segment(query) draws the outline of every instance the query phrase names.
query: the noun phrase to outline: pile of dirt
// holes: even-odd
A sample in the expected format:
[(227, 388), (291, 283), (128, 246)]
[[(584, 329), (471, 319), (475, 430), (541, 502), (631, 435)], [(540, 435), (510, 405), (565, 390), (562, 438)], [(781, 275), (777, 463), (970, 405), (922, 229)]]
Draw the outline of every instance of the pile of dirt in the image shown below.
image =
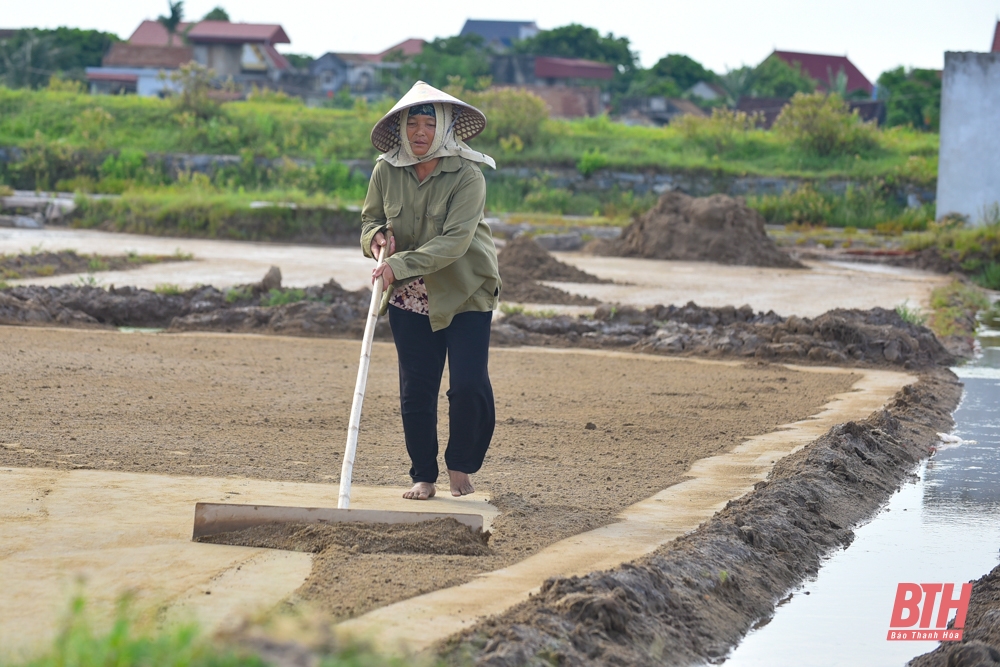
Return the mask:
[[(942, 642), (938, 648), (926, 654), (919, 656), (909, 663), (907, 667), (966, 667), (1000, 665), (1000, 566), (996, 566), (991, 572), (974, 582), (964, 627), (962, 642)], [(947, 626), (954, 627), (954, 620)]]
[(426, 554), (480, 556), (489, 556), (491, 552), (488, 546), (490, 532), (474, 531), (452, 518), (440, 518), (413, 524), (392, 524), (351, 522), (328, 524), (271, 524), (198, 538), (199, 542), (251, 547), (280, 549), (318, 554), (332, 548), (344, 548), (354, 553), (375, 554)]
[(613, 569), (580, 577), (558, 577), (548, 580), (531, 599), (445, 643), (440, 649), (449, 664), (475, 664), (495, 667), (543, 663), (567, 664), (685, 665), (720, 661), (754, 624), (772, 614), (776, 604), (789, 590), (817, 572), (824, 556), (854, 540), (851, 527), (871, 516), (891, 496), (938, 440), (936, 433), (952, 427), (951, 413), (961, 397), (961, 386), (948, 371), (941, 370), (902, 390), (888, 406), (864, 421), (839, 425), (808, 447), (779, 461), (766, 481), (758, 483), (752, 493), (732, 502), (697, 530), (662, 547), (649, 556)]
[(721, 264), (786, 268), (807, 268), (780, 250), (766, 234), (763, 216), (747, 206), (744, 200), (721, 194), (695, 198), (676, 191), (664, 194), (653, 208), (626, 228), (619, 239), (594, 241), (584, 249), (598, 255), (641, 258), (716, 262)]
[(749, 307), (702, 308), (691, 302), (684, 306), (655, 306), (642, 311), (629, 307), (600, 306), (591, 317), (511, 315), (494, 325), (491, 340), (496, 345), (545, 345), (601, 348), (624, 347), (646, 352), (710, 357), (733, 356), (773, 360), (846, 365), (888, 365), (916, 368), (952, 365), (956, 360), (928, 328), (904, 321), (895, 311), (878, 308), (865, 311), (836, 309), (815, 318), (783, 317), (772, 312), (756, 313)]
[(563, 290), (541, 284), (537, 281), (588, 283), (611, 283), (557, 260), (531, 237), (522, 234), (507, 242), (498, 255), (498, 263), (503, 285), (502, 299), (513, 302), (570, 305), (598, 305), (599, 301), (592, 298), (571, 294)]

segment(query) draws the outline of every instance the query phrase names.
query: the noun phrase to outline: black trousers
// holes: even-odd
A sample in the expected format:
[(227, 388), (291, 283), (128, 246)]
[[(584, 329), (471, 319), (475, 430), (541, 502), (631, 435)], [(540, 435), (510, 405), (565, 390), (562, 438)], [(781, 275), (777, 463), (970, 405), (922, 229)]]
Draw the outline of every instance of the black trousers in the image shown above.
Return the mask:
[(437, 418), (438, 396), (446, 358), (449, 365), (449, 438), (444, 458), (448, 469), (472, 474), (481, 468), (495, 428), (495, 404), (487, 368), (492, 312), (466, 312), (457, 314), (447, 328), (435, 332), (430, 329), (429, 317), (389, 306), (389, 320), (398, 355), (401, 412), (406, 446), (412, 465), (409, 473), (413, 481), (435, 483), (439, 472), (437, 460), (438, 451)]

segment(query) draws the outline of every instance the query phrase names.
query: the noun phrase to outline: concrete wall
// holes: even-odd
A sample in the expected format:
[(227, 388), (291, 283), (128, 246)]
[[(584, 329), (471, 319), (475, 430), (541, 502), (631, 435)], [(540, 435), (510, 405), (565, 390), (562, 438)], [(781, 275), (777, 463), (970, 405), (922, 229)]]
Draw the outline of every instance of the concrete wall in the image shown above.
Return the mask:
[(937, 217), (953, 212), (968, 216), (972, 223), (981, 223), (989, 208), (1000, 202), (1000, 53), (946, 52), (942, 86), (940, 144), (937, 201)]

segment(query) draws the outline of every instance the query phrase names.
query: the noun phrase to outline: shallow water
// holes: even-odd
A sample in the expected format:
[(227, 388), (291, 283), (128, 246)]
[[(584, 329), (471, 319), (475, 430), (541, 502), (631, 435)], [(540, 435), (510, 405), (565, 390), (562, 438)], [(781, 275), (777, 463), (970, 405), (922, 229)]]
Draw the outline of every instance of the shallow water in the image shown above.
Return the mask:
[(942, 443), (936, 453), (919, 467), (919, 481), (904, 486), (872, 521), (856, 530), (856, 541), (847, 549), (835, 553), (824, 564), (817, 578), (804, 584), (778, 609), (769, 624), (749, 633), (724, 664), (730, 667), (796, 665), (801, 667), (901, 665), (939, 645), (931, 641), (886, 641), (897, 584), (901, 582), (930, 583), (958, 583), (977, 579), (997, 565), (1000, 542), (1000, 336), (996, 321), (986, 322), (991, 328), (980, 331), (981, 357), (955, 370), (965, 385), (963, 399), (955, 414), (957, 443)]

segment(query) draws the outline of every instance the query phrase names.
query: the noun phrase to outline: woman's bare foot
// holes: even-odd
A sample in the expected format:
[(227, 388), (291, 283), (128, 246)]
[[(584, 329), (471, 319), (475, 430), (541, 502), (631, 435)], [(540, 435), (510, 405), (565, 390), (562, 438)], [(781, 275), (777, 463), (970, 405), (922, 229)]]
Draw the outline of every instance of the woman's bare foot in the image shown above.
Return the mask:
[(425, 500), (434, 497), (436, 489), (434, 484), (423, 482), (416, 482), (411, 489), (403, 494), (404, 499)]
[(451, 495), (457, 497), (472, 494), (475, 490), (472, 484), (470, 476), (467, 473), (449, 470)]

